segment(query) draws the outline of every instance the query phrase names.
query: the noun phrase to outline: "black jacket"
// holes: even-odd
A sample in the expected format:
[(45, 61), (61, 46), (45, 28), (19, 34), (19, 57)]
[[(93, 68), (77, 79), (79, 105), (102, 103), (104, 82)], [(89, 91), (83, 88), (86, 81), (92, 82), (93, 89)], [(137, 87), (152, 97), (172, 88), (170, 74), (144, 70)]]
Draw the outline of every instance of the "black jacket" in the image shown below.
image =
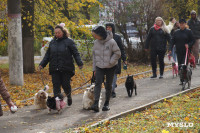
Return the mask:
[(43, 68), (49, 63), (49, 73), (52, 74), (52, 72), (58, 71), (65, 72), (69, 72), (71, 75), (72, 77), (75, 73), (75, 70), (73, 58), (74, 57), (78, 66), (82, 66), (83, 64), (82, 60), (73, 40), (66, 37), (63, 38), (59, 39), (54, 38), (54, 39), (50, 42), (49, 47), (43, 59), (40, 64)]
[(188, 44), (190, 49), (193, 46), (194, 42), (194, 37), (192, 31), (189, 29), (183, 29), (185, 30), (178, 29), (178, 31), (177, 29), (172, 37), (172, 44), (170, 46), (169, 51), (171, 51), (174, 45), (176, 46), (176, 50), (177, 54), (185, 54), (186, 52), (185, 44)]
[(121, 53), (121, 57), (118, 61), (118, 63), (117, 68), (115, 72), (116, 74), (120, 74), (121, 72), (121, 60), (126, 61), (126, 56), (124, 46), (122, 42), (121, 37), (119, 35), (115, 34), (115, 27), (113, 23), (108, 23), (107, 22), (106, 27), (109, 26), (113, 27), (112, 28), (113, 38), (116, 42), (118, 46), (120, 49)]
[(189, 27), (192, 31), (194, 35), (195, 40), (196, 39), (200, 39), (200, 21), (197, 19), (193, 20), (195, 19), (191, 19), (188, 21), (188, 25)]
[(171, 43), (171, 38), (170, 34), (166, 33), (161, 29), (157, 30), (155, 30), (154, 26), (152, 27), (151, 28), (149, 32), (146, 40), (145, 49), (148, 49), (150, 44), (151, 50), (164, 50), (162, 51), (166, 50), (167, 40), (170, 45)]

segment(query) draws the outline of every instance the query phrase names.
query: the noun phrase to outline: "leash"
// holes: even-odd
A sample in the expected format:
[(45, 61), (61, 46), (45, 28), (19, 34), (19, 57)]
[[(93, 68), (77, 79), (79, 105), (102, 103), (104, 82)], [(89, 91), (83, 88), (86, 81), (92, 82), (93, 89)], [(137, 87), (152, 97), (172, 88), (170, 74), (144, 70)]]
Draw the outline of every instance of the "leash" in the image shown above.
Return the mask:
[(73, 92), (80, 89), (83, 89), (83, 86), (89, 82), (90, 81), (92, 80), (90, 79), (88, 80), (79, 87), (74, 89), (68, 94), (65, 96), (68, 96)]
[(185, 66), (187, 62), (188, 51), (188, 48), (186, 48), (186, 52), (185, 61)]
[(44, 86), (45, 86), (43, 75), (41, 71), (41, 69), (39, 69), (40, 71), (41, 79)]
[(82, 70), (80, 68), (80, 71), (84, 80), (87, 82), (87, 81), (84, 74)]

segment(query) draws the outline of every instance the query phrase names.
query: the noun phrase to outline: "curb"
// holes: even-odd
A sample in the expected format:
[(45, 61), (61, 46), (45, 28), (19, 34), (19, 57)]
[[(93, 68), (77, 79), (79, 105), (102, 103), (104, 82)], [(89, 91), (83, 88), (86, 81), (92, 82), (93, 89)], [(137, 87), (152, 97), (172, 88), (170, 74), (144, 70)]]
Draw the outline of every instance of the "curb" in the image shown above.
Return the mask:
[(144, 105), (131, 109), (115, 115), (109, 117), (100, 121), (96, 122), (96, 123), (89, 126), (87, 127), (89, 128), (94, 127), (98, 127), (96, 126), (100, 125), (106, 121), (114, 120), (117, 119), (127, 116), (129, 114), (135, 113), (139, 111), (143, 111), (149, 108), (153, 105), (158, 104), (156, 103), (162, 102), (167, 99), (170, 99), (181, 94), (184, 94), (192, 91), (198, 88), (198, 86), (194, 87), (193, 88), (182, 91), (175, 94), (170, 95), (160, 99), (154, 101)]

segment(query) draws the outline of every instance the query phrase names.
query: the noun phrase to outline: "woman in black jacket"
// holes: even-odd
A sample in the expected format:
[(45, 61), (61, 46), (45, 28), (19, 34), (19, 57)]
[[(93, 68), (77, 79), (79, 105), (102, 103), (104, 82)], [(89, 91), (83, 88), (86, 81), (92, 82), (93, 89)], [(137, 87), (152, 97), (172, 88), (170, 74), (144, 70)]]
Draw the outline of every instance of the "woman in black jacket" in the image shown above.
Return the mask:
[(81, 59), (80, 55), (77, 49), (73, 40), (69, 38), (68, 39), (69, 35), (67, 29), (63, 28), (65, 27), (61, 25), (57, 25), (55, 28), (55, 35), (54, 39), (50, 42), (49, 47), (44, 57), (39, 66), (39, 70), (40, 69), (44, 68), (49, 62), (49, 72), (52, 76), (53, 90), (54, 96), (57, 96), (60, 92), (61, 94), (61, 89), (60, 87), (62, 86), (64, 91), (67, 96), (68, 100), (68, 105), (69, 107), (72, 103), (71, 92), (71, 88), (70, 81), (72, 76), (74, 76), (75, 72), (75, 70), (73, 58), (74, 57), (76, 62), (81, 70), (82, 66), (83, 68), (83, 63)]
[(179, 21), (180, 25), (180, 29), (176, 30), (172, 37), (172, 43), (169, 49), (169, 54), (171, 53), (172, 49), (174, 46), (175, 44), (177, 56), (178, 61), (178, 65), (183, 64), (184, 64), (185, 61), (186, 49), (187, 48), (191, 49), (193, 45), (195, 40), (192, 32), (190, 29), (186, 29), (186, 20), (184, 19), (180, 19)]
[(165, 23), (161, 17), (157, 17), (155, 20), (155, 24), (154, 25), (150, 30), (147, 37), (145, 47), (145, 51), (148, 51), (149, 47), (150, 44), (151, 48), (151, 62), (153, 74), (154, 75), (150, 78), (156, 78), (157, 76), (156, 72), (157, 66), (156, 60), (158, 55), (159, 60), (160, 72), (160, 79), (163, 78), (164, 68), (164, 57), (166, 52), (166, 48), (167, 42), (168, 40), (168, 43), (171, 43), (171, 39), (168, 28), (167, 28)]

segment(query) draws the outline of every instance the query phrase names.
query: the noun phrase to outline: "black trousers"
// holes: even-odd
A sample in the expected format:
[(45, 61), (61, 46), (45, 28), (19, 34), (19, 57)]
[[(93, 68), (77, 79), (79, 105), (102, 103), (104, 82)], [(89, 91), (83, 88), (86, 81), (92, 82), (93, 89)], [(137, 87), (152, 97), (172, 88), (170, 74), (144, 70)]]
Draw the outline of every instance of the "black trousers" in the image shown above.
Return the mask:
[(111, 94), (112, 90), (112, 84), (115, 71), (116, 67), (115, 65), (114, 67), (110, 68), (102, 68), (96, 67), (96, 73), (95, 75), (96, 79), (94, 92), (95, 96), (95, 100), (99, 100), (100, 96), (102, 83), (104, 82), (104, 75), (106, 75), (106, 81), (105, 85), (106, 93), (106, 101), (109, 101), (110, 99)]
[(151, 62), (153, 74), (157, 75), (156, 74), (157, 68), (157, 56), (159, 60), (160, 74), (161, 75), (163, 75), (164, 71), (164, 58), (166, 51), (167, 50), (151, 50)]
[(71, 87), (70, 83), (71, 79), (71, 75), (69, 73), (57, 71), (55, 72), (53, 72), (52, 75), (53, 91), (54, 95), (55, 96), (61, 93), (61, 85), (63, 89), (68, 98), (71, 98)]

